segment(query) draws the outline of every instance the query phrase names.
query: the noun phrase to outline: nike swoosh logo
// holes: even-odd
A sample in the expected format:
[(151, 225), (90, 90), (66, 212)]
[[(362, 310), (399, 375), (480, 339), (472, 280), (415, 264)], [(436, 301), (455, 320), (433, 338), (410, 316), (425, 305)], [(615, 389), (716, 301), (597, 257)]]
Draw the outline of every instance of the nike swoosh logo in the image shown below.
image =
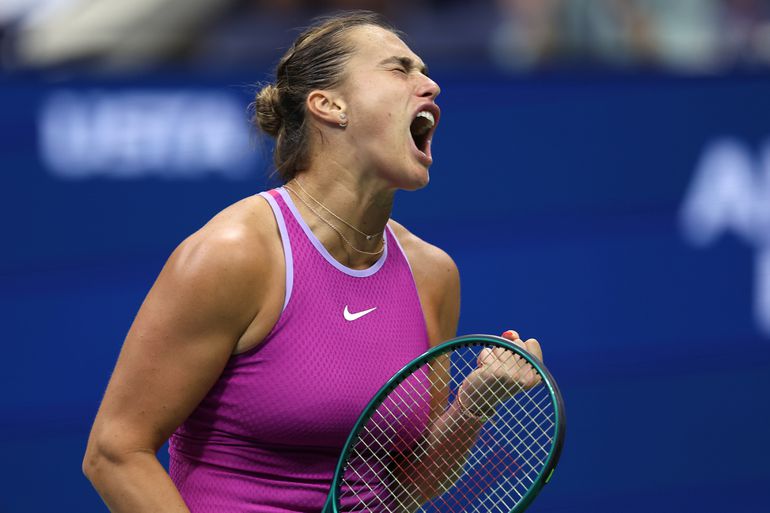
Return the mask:
[(343, 312), (344, 318), (348, 321), (353, 321), (358, 319), (374, 311), (378, 307), (375, 307), (362, 311), (356, 313), (352, 313), (348, 310), (348, 306), (346, 305)]

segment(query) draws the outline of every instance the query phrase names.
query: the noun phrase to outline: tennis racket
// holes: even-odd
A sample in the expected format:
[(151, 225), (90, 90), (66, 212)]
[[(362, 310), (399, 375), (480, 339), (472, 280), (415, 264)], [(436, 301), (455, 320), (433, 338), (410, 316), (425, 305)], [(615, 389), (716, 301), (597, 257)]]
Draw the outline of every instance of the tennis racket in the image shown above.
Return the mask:
[(565, 418), (563, 401), (555, 381), (542, 362), (506, 339), (487, 335), (469, 335), (450, 340), (430, 350), (407, 365), (385, 384), (363, 411), (343, 449), (323, 513), (491, 512), (516, 513), (524, 511), (551, 477), (559, 458), (565, 433)]

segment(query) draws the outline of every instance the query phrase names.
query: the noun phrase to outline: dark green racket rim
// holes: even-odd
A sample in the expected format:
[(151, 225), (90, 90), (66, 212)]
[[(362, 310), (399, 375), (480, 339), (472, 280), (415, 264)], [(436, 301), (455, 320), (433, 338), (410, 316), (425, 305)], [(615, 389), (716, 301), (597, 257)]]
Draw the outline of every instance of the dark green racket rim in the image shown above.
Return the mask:
[(338, 513), (339, 487), (345, 471), (348, 458), (361, 430), (388, 395), (392, 391), (407, 377), (426, 362), (441, 354), (451, 351), (456, 348), (477, 345), (483, 345), (503, 347), (517, 353), (531, 364), (542, 376), (554, 408), (556, 429), (546, 461), (538, 475), (526, 493), (510, 513), (519, 513), (525, 510), (537, 495), (544, 485), (548, 483), (559, 460), (563, 445), (566, 423), (563, 398), (554, 378), (542, 362), (525, 350), (515, 345), (508, 340), (498, 336), (481, 334), (471, 334), (452, 339), (432, 348), (406, 365), (382, 386), (365, 408), (348, 436), (337, 464), (330, 492), (322, 513)]

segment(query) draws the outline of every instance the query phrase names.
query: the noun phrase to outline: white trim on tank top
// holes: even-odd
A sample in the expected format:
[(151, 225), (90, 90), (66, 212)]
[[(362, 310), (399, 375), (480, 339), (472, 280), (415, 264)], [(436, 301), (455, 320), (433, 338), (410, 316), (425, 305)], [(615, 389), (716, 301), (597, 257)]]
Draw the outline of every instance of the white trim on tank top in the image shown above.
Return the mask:
[(294, 270), (293, 269), (293, 258), (290, 239), (288, 235), (287, 229), (282, 211), (273, 196), (266, 192), (262, 192), (258, 195), (266, 199), (272, 210), (278, 226), (284, 251), (285, 266), (286, 270), (285, 275), (285, 297), (282, 312), (285, 310), (291, 295), (293, 287)]
[(384, 239), (384, 249), (382, 254), (378, 260), (369, 268), (360, 270), (350, 268), (341, 263), (334, 258), (315, 235), (306, 223), (299, 213), (292, 199), (284, 187), (277, 188), (277, 190), (284, 200), (286, 204), (305, 233), (308, 239), (324, 259), (340, 271), (348, 275), (355, 277), (366, 277), (371, 276), (377, 272), (384, 264), (387, 258), (388, 249), (387, 238)]

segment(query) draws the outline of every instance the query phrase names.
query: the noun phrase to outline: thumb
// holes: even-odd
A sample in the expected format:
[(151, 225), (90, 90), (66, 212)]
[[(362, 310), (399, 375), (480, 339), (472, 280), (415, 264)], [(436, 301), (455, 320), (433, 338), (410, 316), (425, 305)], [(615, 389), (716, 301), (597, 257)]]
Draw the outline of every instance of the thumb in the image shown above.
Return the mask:
[(508, 330), (503, 333), (502, 334), (502, 338), (505, 338), (509, 340), (514, 341), (520, 338), (519, 333), (514, 330)]

